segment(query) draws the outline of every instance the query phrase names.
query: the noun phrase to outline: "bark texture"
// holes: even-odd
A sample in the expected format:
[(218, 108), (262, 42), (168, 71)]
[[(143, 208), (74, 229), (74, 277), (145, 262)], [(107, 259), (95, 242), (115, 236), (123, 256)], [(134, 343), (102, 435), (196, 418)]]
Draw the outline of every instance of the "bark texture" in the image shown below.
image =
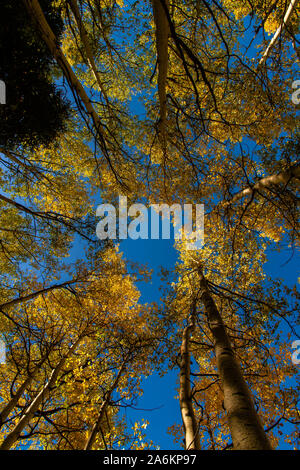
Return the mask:
[(234, 353), (221, 316), (211, 295), (205, 278), (200, 266), (198, 270), (201, 291), (200, 298), (203, 304), (208, 318), (209, 326), (213, 336), (216, 359), (218, 371), (224, 396), (224, 407), (226, 411), (229, 425), (233, 442), (233, 446), (235, 450), (271, 450), (272, 448), (259, 417), (255, 409), (252, 397)]

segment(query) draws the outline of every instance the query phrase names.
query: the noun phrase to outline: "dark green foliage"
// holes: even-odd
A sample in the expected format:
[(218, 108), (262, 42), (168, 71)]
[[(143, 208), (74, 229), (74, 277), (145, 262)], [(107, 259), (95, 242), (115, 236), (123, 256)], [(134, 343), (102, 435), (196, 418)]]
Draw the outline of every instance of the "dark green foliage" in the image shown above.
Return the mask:
[[(54, 69), (53, 59), (46, 45), (33, 25), (21, 0), (6, 0), (1, 2), (0, 55), (0, 79), (6, 83), (6, 105), (0, 105), (0, 144), (4, 146), (15, 146), (21, 143), (32, 147), (41, 144), (47, 145), (55, 138), (58, 133), (64, 131), (64, 124), (69, 114), (69, 103), (58, 88), (51, 82)], [(59, 40), (63, 31), (63, 24), (59, 10), (53, 8), (50, 1), (42, 0), (40, 4), (53, 31)]]

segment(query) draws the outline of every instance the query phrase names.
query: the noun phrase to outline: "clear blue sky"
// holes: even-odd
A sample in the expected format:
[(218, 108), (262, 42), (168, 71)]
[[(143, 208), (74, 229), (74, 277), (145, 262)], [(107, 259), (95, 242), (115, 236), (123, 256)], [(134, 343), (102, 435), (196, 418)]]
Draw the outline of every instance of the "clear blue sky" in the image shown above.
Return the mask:
[[(142, 411), (126, 409), (128, 420), (132, 420), (132, 425), (136, 421), (141, 421), (143, 417), (150, 421), (145, 435), (162, 449), (177, 449), (178, 445), (173, 443), (173, 437), (167, 434), (167, 427), (177, 423), (181, 423), (181, 419), (178, 400), (175, 399), (178, 373), (174, 370), (162, 378), (155, 374), (143, 381), (144, 395), (140, 398), (138, 406)], [(158, 302), (160, 298), (159, 288), (161, 283), (159, 273), (161, 267), (173, 269), (177, 259), (177, 255), (173, 245), (173, 240), (128, 240), (120, 243), (120, 249), (129, 260), (143, 264), (147, 264), (153, 271), (152, 283), (139, 283), (142, 302)], [(281, 277), (289, 287), (297, 282), (299, 259), (295, 256), (286, 264), (292, 252), (288, 251), (284, 252), (268, 252), (269, 261), (266, 266), (266, 270), (273, 278)], [(144, 115), (145, 111), (142, 101), (142, 97), (138, 98), (134, 96), (130, 104), (130, 109), (133, 114)], [(241, 44), (248, 45), (252, 37), (252, 33), (249, 29), (241, 38)], [(248, 56), (254, 56), (257, 52), (254, 42), (248, 52)], [(122, 40), (122, 33), (116, 32), (116, 39)], [(79, 248), (79, 244), (74, 247), (74, 256)], [(144, 409), (153, 409), (153, 411), (144, 412)], [(283, 443), (280, 448), (286, 448)], [(97, 203), (101, 203), (100, 198)]]
[[(146, 417), (150, 423), (147, 429), (146, 435), (150, 439), (162, 449), (176, 449), (179, 445), (174, 445), (172, 437), (167, 432), (167, 427), (181, 420), (179, 405), (178, 400), (175, 399), (176, 391), (177, 371), (173, 371), (161, 378), (156, 373), (143, 381), (144, 394), (141, 398), (138, 407), (147, 409), (160, 408), (147, 412), (143, 411), (127, 410), (127, 417), (134, 422)], [(174, 240), (128, 240), (121, 242), (120, 249), (126, 258), (142, 264), (147, 264), (149, 268), (153, 269), (152, 283), (140, 283), (139, 288), (141, 292), (141, 302), (148, 302), (157, 301), (161, 298), (159, 288), (161, 284), (159, 276), (160, 267), (168, 268), (172, 269), (176, 263), (177, 257), (176, 251), (173, 247)]]
[[(140, 421), (145, 417), (150, 423), (146, 432), (147, 438), (160, 446), (161, 449), (178, 449), (178, 444), (174, 444), (173, 439), (167, 432), (168, 426), (181, 422), (180, 410), (178, 400), (175, 400), (178, 375), (178, 371), (174, 370), (162, 378), (155, 374), (143, 381), (144, 394), (137, 406), (143, 410), (127, 410), (127, 417), (133, 422)], [(142, 302), (158, 301), (160, 297), (159, 288), (161, 284), (159, 274), (160, 266), (171, 269), (177, 261), (176, 251), (173, 247), (174, 240), (128, 240), (121, 242), (120, 249), (129, 260), (148, 265), (153, 271), (152, 284), (140, 283), (141, 297)], [(299, 257), (295, 254), (290, 260), (291, 250), (279, 252), (268, 250), (268, 261), (265, 267), (268, 274), (275, 278), (282, 278), (288, 286), (296, 284), (299, 274)], [(282, 441), (280, 448), (290, 448)], [(144, 409), (153, 409), (154, 410), (145, 412)]]

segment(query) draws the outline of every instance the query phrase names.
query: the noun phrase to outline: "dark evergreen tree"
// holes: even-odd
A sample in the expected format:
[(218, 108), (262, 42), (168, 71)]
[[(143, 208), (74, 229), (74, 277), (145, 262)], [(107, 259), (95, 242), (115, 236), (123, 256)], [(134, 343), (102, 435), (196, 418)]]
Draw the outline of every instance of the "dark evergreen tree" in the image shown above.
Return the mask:
[[(21, 143), (32, 147), (41, 144), (48, 145), (58, 133), (64, 130), (66, 121), (70, 112), (70, 104), (62, 92), (53, 82), (53, 74), (55, 74), (55, 66), (50, 52), (31, 21), (21, 0), (1, 0), (0, 58), (0, 79), (4, 81), (6, 86), (6, 104), (0, 106), (0, 145), (13, 147)], [(63, 32), (63, 23), (59, 9), (55, 8), (50, 1), (44, 0), (40, 2), (48, 22), (59, 40)]]

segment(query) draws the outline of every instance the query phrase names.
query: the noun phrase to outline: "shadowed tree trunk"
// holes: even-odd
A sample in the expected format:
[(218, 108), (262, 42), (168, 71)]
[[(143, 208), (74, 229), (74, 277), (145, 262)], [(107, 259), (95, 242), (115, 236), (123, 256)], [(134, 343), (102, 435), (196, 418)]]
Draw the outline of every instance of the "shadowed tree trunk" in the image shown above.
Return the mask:
[(106, 393), (103, 401), (100, 408), (98, 417), (96, 422), (93, 427), (84, 447), (84, 450), (91, 450), (94, 443), (97, 435), (101, 428), (101, 425), (111, 398), (112, 394), (118, 385), (120, 379), (125, 368), (127, 360), (127, 356), (119, 370), (117, 375), (110, 388)]
[(54, 344), (52, 344), (51, 348), (47, 352), (42, 358), (32, 371), (19, 387), (7, 404), (3, 408), (0, 413), (0, 429), (4, 423), (17, 404), (19, 400), (22, 396), (25, 391), (30, 385), (32, 381), (40, 369), (42, 365), (47, 359), (52, 348), (53, 348)]
[(100, 75), (97, 68), (93, 55), (89, 40), (88, 35), (84, 26), (78, 5), (77, 0), (68, 0), (72, 11), (79, 31), (80, 37), (84, 47), (85, 52), (88, 62), (88, 64), (92, 72), (101, 92), (104, 97), (107, 104), (109, 104), (109, 101), (103, 86)]
[(0, 304), (0, 311), (5, 308), (9, 308), (16, 305), (33, 299), (41, 295), (45, 294), (54, 290), (62, 289), (66, 289), (73, 284), (78, 283), (79, 279), (75, 280), (72, 280), (64, 282), (59, 284), (55, 284), (51, 286), (47, 287), (44, 288), (29, 294), (15, 298), (2, 304)]
[(39, 30), (42, 37), (62, 71), (67, 81), (74, 96), (79, 98), (85, 108), (87, 115), (91, 117), (96, 134), (97, 140), (101, 149), (116, 180), (120, 182), (117, 172), (113, 166), (109, 155), (103, 126), (100, 118), (93, 106), (92, 102), (88, 96), (83, 86), (74, 73), (67, 59), (58, 44), (56, 38), (47, 21), (38, 1), (39, 0), (23, 0), (29, 14), (33, 22)]
[(67, 359), (74, 351), (83, 338), (85, 336), (81, 336), (77, 340), (72, 346), (69, 350), (67, 354), (62, 358), (58, 364), (52, 371), (49, 379), (40, 392), (36, 396), (29, 406), (27, 407), (16, 426), (13, 429), (6, 437), (0, 446), (0, 450), (9, 450), (13, 444), (17, 441), (21, 433), (26, 426), (32, 418), (38, 409), (41, 403), (45, 401), (48, 397), (52, 387), (54, 386), (57, 379), (59, 375), (62, 370)]

